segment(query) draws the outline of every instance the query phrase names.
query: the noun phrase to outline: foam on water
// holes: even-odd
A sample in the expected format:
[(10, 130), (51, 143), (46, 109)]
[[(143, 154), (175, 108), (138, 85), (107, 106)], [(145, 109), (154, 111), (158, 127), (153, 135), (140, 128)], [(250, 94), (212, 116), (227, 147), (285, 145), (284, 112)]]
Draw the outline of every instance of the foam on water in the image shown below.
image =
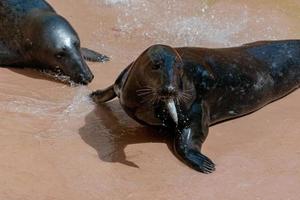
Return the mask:
[(18, 114), (15, 116), (22, 118), (28, 118), (32, 119), (32, 125), (40, 121), (46, 121), (51, 124), (49, 127), (36, 135), (38, 137), (49, 138), (53, 138), (65, 136), (76, 135), (76, 131), (68, 129), (73, 126), (72, 124), (80, 121), (84, 121), (84, 117), (93, 110), (95, 106), (88, 96), (91, 91), (85, 86), (78, 86), (73, 89), (74, 96), (70, 99), (64, 98), (58, 101), (51, 101), (41, 100), (37, 98), (25, 96), (21, 96), (11, 95), (4, 93), (0, 93), (0, 111), (5, 113), (9, 113)]
[(105, 4), (108, 5), (123, 4), (128, 4), (132, 1), (128, 0), (105, 0)]
[(189, 46), (197, 44), (203, 44), (204, 41), (207, 41), (215, 43), (223, 44), (227, 46), (231, 45), (232, 37), (236, 34), (243, 30), (247, 27), (247, 23), (248, 19), (247, 11), (244, 11), (241, 15), (241, 19), (233, 20), (229, 23), (223, 25), (222, 21), (213, 17), (208, 18), (204, 17), (185, 17), (179, 20), (176, 19), (171, 21), (165, 26), (160, 28), (163, 31), (171, 35), (177, 41), (181, 41), (182, 45)]
[[(158, 0), (94, 0), (103, 5), (108, 5), (119, 9), (116, 25), (116, 30), (120, 30), (121, 36), (131, 38), (138, 38), (143, 37), (151, 40), (156, 43), (165, 43), (176, 46), (198, 46), (210, 44), (216, 44), (219, 46), (230, 46), (240, 44), (238, 37), (242, 34), (243, 40), (251, 41), (265, 39), (277, 39), (278, 32), (282, 33), (276, 25), (276, 20), (272, 20), (272, 17), (266, 19), (260, 16), (258, 10), (256, 15), (253, 15), (253, 11), (250, 12), (251, 8), (248, 8), (246, 4), (241, 3), (233, 4), (226, 4), (226, 10), (223, 6), (222, 1), (210, 0), (166, 0), (164, 1)], [(253, 26), (254, 23), (262, 30), (256, 35), (248, 35), (249, 26)], [(269, 21), (274, 21), (274, 23), (269, 23)], [(270, 15), (273, 13), (270, 10)]]
[(0, 101), (0, 110), (3, 111), (7, 112), (23, 114), (30, 115), (34, 115), (40, 117), (47, 117), (55, 115), (65, 106), (64, 103), (55, 103), (48, 101), (44, 101), (24, 96), (20, 96), (4, 94), (1, 93), (0, 96), (4, 96), (9, 99)]
[(89, 95), (91, 92), (86, 86), (80, 86), (75, 89), (76, 90), (73, 99), (64, 102), (64, 106), (62, 110), (57, 114), (54, 121), (49, 129), (40, 133), (37, 137), (47, 138), (47, 139), (51, 138), (64, 137), (77, 136), (76, 130), (81, 127), (73, 126), (77, 123), (84, 121), (85, 116), (89, 114), (93, 110), (95, 106), (89, 97)]

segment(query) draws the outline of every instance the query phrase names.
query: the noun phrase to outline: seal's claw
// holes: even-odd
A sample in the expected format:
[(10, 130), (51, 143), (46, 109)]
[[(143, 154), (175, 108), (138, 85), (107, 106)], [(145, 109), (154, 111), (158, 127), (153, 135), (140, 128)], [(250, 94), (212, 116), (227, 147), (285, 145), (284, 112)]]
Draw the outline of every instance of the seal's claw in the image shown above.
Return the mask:
[(103, 91), (99, 90), (95, 90), (97, 91), (93, 91), (89, 96), (95, 103), (98, 103), (98, 99), (100, 95), (101, 97), (101, 92)]
[(209, 173), (213, 173), (211, 172), (215, 171), (215, 164), (207, 157), (199, 152), (198, 152), (194, 150), (189, 150), (186, 154), (184, 161), (192, 168), (200, 172), (208, 174)]
[(116, 97), (116, 95), (114, 91), (114, 87), (113, 85), (109, 87), (104, 90), (98, 90), (93, 92), (89, 95), (92, 100), (96, 103), (100, 103), (98, 104), (104, 103)]
[(99, 104), (104, 103), (106, 99), (105, 98), (105, 91), (101, 90), (98, 90), (93, 92), (89, 95), (90, 97), (94, 102)]

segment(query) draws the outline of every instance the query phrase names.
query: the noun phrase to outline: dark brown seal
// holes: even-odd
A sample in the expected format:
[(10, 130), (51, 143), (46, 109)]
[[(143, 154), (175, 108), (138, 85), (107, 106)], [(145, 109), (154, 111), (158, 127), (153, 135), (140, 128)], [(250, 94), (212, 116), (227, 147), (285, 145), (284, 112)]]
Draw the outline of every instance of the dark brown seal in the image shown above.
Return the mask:
[(261, 108), (267, 104), (284, 96), (300, 86), (300, 40), (289, 40), (285, 41), (266, 41), (247, 44), (239, 47), (215, 49), (186, 47), (181, 49), (163, 45), (154, 45), (141, 54), (138, 58), (123, 71), (114, 84), (105, 90), (98, 90), (91, 95), (95, 102), (102, 103), (118, 96), (123, 109), (133, 118), (139, 122), (154, 126), (165, 127), (174, 134), (174, 148), (176, 155), (188, 165), (197, 170), (204, 173), (209, 173), (215, 170), (215, 166), (211, 160), (201, 153), (201, 147), (208, 134), (208, 127), (216, 123), (248, 114)]
[(55, 71), (59, 71), (68, 76), (73, 82), (86, 84), (90, 82), (94, 76), (83, 58), (92, 61), (105, 61), (109, 58), (91, 50), (84, 48), (80, 48), (80, 41), (76, 32), (66, 19), (56, 13), (52, 7), (45, 0), (6, 0), (0, 2), (0, 66), (8, 66), (35, 67), (39, 69), (50, 69)]

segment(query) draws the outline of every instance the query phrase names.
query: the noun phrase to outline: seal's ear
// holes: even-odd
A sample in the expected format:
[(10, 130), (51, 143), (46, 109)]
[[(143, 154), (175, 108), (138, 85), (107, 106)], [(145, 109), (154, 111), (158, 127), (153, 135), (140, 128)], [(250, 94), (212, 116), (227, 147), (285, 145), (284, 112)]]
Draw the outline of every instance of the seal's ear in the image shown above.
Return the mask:
[(91, 62), (105, 62), (110, 60), (108, 56), (104, 55), (92, 50), (85, 48), (81, 48), (81, 53), (84, 59)]
[(110, 100), (111, 100), (117, 96), (114, 90), (114, 85), (111, 86), (104, 90), (99, 90), (95, 91), (91, 94), (90, 95), (90, 96), (93, 100), (95, 103), (100, 103), (98, 104), (104, 103)]

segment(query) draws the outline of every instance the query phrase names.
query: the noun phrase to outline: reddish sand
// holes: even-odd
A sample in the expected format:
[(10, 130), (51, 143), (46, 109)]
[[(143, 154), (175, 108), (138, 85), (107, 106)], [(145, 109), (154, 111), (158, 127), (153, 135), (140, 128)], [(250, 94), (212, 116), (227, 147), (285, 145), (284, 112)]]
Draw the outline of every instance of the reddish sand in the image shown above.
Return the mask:
[(179, 46), (189, 45), (198, 46), (217, 47), (237, 45), (257, 40), (272, 39), (300, 38), (300, 4), (298, 0), (281, 1), (277, 0), (225, 0), (153, 0), (149, 1), (121, 0), (49, 0), (55, 9), (69, 20), (81, 37), (82, 45), (94, 49), (110, 56), (112, 61), (104, 64), (89, 63), (96, 79), (87, 87), (79, 87), (73, 88), (46, 78), (40, 73), (30, 70), (0, 68), (0, 200), (122, 200), (126, 199), (135, 200), (147, 199), (152, 200), (203, 200), (227, 199), (232, 200), (300, 200), (300, 90), (296, 91), (290, 95), (250, 115), (211, 127), (209, 136), (203, 150), (217, 165), (217, 171), (209, 176), (199, 173), (189, 168), (174, 157), (167, 144), (166, 139), (150, 129), (137, 124), (122, 111), (117, 100), (108, 103), (106, 107), (95, 107), (86, 96), (90, 91), (108, 86), (113, 82), (122, 69), (138, 56), (140, 52), (153, 43), (163, 43)]

